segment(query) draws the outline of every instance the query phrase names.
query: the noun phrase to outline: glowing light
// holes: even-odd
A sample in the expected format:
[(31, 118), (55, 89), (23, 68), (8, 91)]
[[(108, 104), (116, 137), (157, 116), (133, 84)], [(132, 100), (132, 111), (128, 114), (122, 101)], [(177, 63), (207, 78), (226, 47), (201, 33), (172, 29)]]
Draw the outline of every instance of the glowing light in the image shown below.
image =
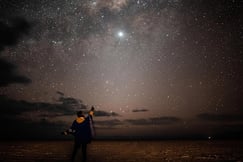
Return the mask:
[(117, 33), (118, 37), (122, 38), (120, 37), (124, 37), (124, 32), (120, 31)]

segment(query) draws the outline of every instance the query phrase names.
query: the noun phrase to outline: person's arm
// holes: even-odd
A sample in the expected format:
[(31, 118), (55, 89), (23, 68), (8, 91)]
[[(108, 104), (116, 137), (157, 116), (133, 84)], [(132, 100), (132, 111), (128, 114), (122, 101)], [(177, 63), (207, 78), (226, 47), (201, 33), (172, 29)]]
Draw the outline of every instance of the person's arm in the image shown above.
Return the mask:
[(75, 133), (75, 120), (72, 124), (72, 126), (68, 129), (61, 133), (64, 135), (73, 134)]
[(92, 106), (89, 112), (89, 116), (91, 117), (91, 120), (94, 114), (95, 108)]

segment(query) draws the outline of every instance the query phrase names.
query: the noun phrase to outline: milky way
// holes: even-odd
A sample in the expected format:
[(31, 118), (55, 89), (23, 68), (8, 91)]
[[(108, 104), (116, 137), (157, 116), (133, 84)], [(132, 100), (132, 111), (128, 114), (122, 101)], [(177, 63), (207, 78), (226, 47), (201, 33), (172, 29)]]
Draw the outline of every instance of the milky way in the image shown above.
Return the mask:
[[(232, 116), (243, 113), (241, 96), (243, 96), (243, 74), (242, 70), (243, 60), (243, 43), (242, 2), (236, 0), (228, 1), (200, 1), (162, 0), (82, 0), (56, 0), (52, 1), (42, 0), (37, 2), (8, 0), (1, 0), (0, 5), (1, 15), (0, 19), (3, 24), (13, 25), (16, 17), (25, 19), (30, 25), (30, 30), (25, 34), (13, 45), (6, 45), (1, 52), (1, 58), (7, 60), (16, 66), (17, 73), (30, 79), (32, 83), (24, 84), (11, 84), (0, 87), (0, 94), (18, 100), (25, 100), (31, 102), (54, 102), (57, 90), (68, 96), (82, 99), (85, 104), (95, 106), (100, 110), (118, 113), (120, 116), (112, 120), (115, 127), (124, 121), (131, 125), (160, 125), (165, 126), (162, 121), (178, 121), (186, 129), (193, 125), (201, 124), (200, 120), (208, 120), (212, 117), (228, 114)], [(212, 128), (210, 123), (207, 128)], [(224, 120), (229, 116), (223, 116)]]

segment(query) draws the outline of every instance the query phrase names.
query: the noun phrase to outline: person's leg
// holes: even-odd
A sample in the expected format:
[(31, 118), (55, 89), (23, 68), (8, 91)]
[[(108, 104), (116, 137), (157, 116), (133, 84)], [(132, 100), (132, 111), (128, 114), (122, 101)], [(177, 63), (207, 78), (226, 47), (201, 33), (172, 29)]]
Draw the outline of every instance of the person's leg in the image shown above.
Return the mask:
[(79, 148), (80, 148), (80, 144), (75, 143), (74, 146), (72, 155), (71, 160), (71, 162), (74, 162), (75, 160), (76, 154)]
[(82, 146), (82, 162), (86, 162), (87, 158), (87, 143), (83, 143)]

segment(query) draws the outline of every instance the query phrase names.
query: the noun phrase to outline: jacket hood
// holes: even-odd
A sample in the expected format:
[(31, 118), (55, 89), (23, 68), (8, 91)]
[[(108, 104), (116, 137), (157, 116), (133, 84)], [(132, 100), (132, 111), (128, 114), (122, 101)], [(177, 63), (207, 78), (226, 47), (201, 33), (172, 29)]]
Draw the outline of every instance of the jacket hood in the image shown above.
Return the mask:
[(80, 123), (84, 122), (85, 118), (83, 117), (77, 117), (76, 120), (76, 122), (80, 124)]

